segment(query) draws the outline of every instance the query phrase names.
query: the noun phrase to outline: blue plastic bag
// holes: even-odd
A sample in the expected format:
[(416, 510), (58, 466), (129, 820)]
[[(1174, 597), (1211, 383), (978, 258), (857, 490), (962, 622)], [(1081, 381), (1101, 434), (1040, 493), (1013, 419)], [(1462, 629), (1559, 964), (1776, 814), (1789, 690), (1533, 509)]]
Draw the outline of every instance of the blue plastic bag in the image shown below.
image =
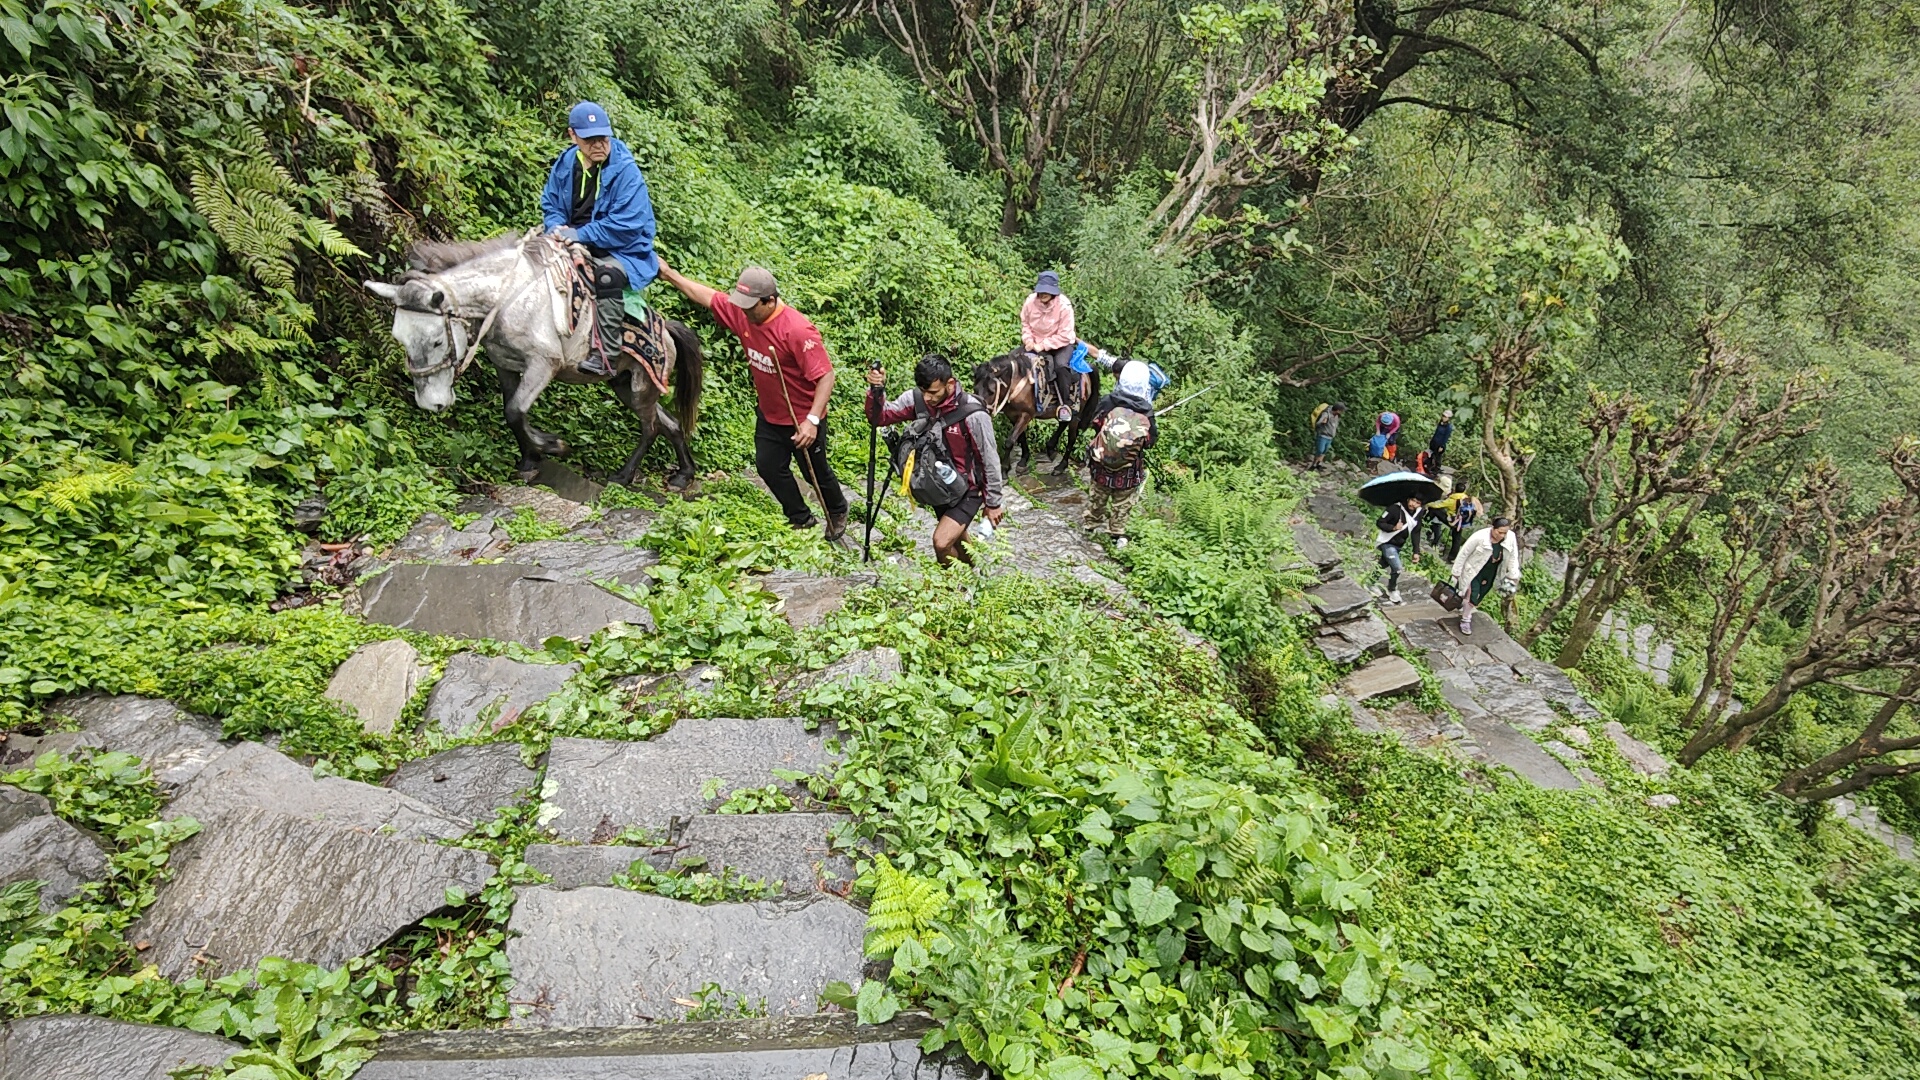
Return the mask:
[(1073, 371), (1083, 374), (1088, 374), (1093, 370), (1090, 362), (1086, 359), (1089, 351), (1089, 346), (1084, 342), (1077, 342), (1074, 351), (1071, 356), (1070, 365)]

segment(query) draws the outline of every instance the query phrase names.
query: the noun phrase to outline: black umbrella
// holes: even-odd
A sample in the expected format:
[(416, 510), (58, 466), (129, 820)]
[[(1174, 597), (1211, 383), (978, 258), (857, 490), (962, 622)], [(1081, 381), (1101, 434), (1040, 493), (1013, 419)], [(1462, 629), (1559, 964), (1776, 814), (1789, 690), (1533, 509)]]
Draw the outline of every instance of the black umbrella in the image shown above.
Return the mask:
[(1417, 472), (1403, 471), (1383, 475), (1367, 482), (1359, 488), (1359, 496), (1370, 504), (1383, 507), (1402, 503), (1408, 498), (1418, 498), (1423, 504), (1440, 499), (1443, 495), (1441, 487), (1435, 480)]

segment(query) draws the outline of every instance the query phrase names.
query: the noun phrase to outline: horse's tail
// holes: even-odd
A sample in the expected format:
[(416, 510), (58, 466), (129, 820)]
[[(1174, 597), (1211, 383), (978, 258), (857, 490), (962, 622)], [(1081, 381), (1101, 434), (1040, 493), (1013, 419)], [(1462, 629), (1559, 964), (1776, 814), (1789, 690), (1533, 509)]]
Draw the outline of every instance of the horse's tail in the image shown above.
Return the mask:
[(669, 334), (675, 345), (675, 365), (673, 408), (676, 421), (689, 440), (693, 435), (697, 422), (704, 381), (704, 355), (699, 337), (688, 327), (669, 318), (666, 322)]

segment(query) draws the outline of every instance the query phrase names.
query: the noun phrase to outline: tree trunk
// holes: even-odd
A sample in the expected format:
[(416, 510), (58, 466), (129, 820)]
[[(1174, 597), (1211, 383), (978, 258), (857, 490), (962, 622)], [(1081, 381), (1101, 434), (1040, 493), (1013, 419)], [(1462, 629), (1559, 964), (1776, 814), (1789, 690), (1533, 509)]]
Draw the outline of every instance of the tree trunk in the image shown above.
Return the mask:
[(1854, 765), (1901, 751), (1920, 747), (1920, 737), (1889, 740), (1885, 738), (1886, 730), (1896, 716), (1920, 694), (1920, 668), (1907, 674), (1898, 688), (1879, 708), (1857, 738), (1806, 766), (1788, 773), (1774, 790), (1784, 795), (1808, 801), (1820, 801), (1861, 789), (1881, 779), (1896, 778), (1920, 772), (1920, 761), (1867, 764), (1855, 769), (1844, 778), (1816, 788), (1812, 785)]
[(1607, 605), (1595, 602), (1595, 591), (1584, 596), (1576, 609), (1572, 626), (1555, 659), (1555, 665), (1563, 669), (1576, 667), (1596, 635)]

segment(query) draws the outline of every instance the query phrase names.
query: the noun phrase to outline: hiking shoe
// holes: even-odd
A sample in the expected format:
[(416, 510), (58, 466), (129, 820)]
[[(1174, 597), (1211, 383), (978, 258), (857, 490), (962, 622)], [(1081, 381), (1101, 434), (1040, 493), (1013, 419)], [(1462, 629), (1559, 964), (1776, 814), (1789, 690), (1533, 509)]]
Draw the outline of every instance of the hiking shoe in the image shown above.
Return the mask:
[(1395, 605), (1399, 605), (1404, 602), (1401, 593), (1396, 589), (1388, 591), (1387, 598), (1388, 603)]
[(825, 531), (825, 539), (830, 542), (836, 542), (846, 535), (848, 522), (848, 514), (843, 512), (836, 514), (829, 511)]
[(1462, 634), (1471, 636), (1472, 632), (1470, 618), (1462, 618), (1460, 624), (1460, 629)]
[(789, 522), (790, 527), (795, 530), (800, 530), (809, 529), (817, 526), (821, 523), (819, 518), (810, 513), (805, 519), (799, 522)]
[(1072, 410), (1066, 406), (1061, 406), (1057, 411), (1056, 419), (1063, 422), (1072, 420)]
[(1118, 536), (1113, 539), (1113, 547), (1115, 551), (1125, 550), (1128, 546), (1129, 542), (1127, 536)]

